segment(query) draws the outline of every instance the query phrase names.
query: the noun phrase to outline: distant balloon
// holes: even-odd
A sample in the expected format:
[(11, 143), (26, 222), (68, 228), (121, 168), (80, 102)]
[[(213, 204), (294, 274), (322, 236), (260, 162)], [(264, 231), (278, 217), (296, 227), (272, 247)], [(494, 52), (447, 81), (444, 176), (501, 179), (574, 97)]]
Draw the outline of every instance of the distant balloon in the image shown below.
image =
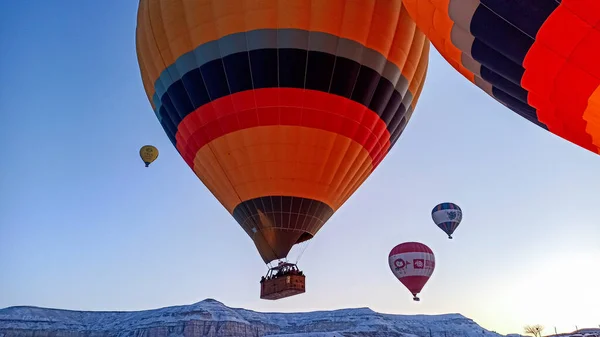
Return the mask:
[(146, 145), (142, 147), (141, 148), (139, 153), (141, 158), (144, 162), (146, 167), (148, 167), (151, 163), (157, 159), (159, 153), (157, 148), (151, 145)]
[(427, 246), (421, 243), (415, 242), (405, 242), (394, 247), (389, 254), (389, 265), (393, 273), (398, 279), (412, 294), (415, 301), (421, 301), (417, 296), (429, 279), (433, 272), (435, 267), (435, 257), (431, 249)]
[(459, 225), (462, 219), (462, 212), (461, 208), (457, 205), (453, 203), (445, 202), (447, 203), (441, 203), (434, 207), (431, 213), (434, 223), (447, 234), (449, 239), (452, 239), (452, 235), (453, 233)]

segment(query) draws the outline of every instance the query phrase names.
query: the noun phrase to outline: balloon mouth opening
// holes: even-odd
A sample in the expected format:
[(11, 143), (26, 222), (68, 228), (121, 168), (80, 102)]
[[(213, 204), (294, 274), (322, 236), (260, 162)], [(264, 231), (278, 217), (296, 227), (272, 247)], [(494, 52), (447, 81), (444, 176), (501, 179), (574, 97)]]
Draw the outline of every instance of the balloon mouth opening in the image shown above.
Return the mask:
[(307, 232), (304, 232), (299, 238), (296, 242), (295, 244), (298, 244), (309, 240), (313, 238), (313, 235)]

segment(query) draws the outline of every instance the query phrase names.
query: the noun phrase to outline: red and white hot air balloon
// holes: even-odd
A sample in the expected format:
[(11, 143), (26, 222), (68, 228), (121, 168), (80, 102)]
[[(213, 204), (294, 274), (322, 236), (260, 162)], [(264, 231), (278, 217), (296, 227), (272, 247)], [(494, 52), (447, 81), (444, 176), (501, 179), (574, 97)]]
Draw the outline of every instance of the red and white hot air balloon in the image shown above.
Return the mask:
[(432, 250), (427, 246), (421, 243), (415, 242), (406, 242), (396, 246), (390, 251), (389, 258), (389, 265), (393, 273), (403, 285), (407, 287), (409, 291), (413, 294), (413, 300), (417, 301), (421, 300), (417, 296), (429, 279), (433, 272), (435, 267), (435, 257)]

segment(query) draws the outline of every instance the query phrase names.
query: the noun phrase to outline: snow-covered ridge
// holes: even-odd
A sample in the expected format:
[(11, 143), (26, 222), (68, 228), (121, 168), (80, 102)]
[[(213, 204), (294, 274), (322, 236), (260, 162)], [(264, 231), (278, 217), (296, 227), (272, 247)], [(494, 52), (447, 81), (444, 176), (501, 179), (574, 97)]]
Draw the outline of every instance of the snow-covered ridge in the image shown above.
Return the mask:
[(589, 328), (587, 329), (580, 329), (569, 333), (565, 333), (552, 335), (545, 336), (548, 337), (600, 337), (600, 328)]
[[(0, 336), (22, 336), (16, 331), (52, 331), (73, 332), (69, 335), (85, 332), (100, 332), (104, 335), (132, 335), (123, 333), (156, 328), (173, 328), (181, 325), (181, 336), (195, 335), (204, 336), (261, 336), (265, 335), (295, 337), (319, 336), (323, 337), (346, 336), (384, 336), (459, 337), (500, 337), (500, 335), (483, 329), (471, 320), (459, 314), (429, 315), (397, 315), (377, 313), (368, 308), (347, 309), (301, 313), (262, 313), (244, 309), (230, 308), (212, 298), (194, 304), (141, 311), (80, 311), (19, 306), (0, 309)], [(186, 334), (184, 327), (191, 324), (205, 328), (216, 324), (214, 334)], [(231, 331), (223, 334), (218, 333), (219, 329), (231, 329)], [(250, 334), (246, 331), (257, 331)]]

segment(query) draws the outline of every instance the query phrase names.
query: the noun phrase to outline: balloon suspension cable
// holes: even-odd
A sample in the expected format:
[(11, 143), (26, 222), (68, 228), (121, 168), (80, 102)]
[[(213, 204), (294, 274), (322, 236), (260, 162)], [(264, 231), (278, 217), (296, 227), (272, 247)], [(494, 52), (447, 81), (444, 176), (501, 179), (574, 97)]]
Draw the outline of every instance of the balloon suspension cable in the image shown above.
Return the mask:
[(310, 244), (312, 240), (308, 240), (304, 246), (296, 260), (295, 264), (298, 264), (299, 261), (306, 250)]

